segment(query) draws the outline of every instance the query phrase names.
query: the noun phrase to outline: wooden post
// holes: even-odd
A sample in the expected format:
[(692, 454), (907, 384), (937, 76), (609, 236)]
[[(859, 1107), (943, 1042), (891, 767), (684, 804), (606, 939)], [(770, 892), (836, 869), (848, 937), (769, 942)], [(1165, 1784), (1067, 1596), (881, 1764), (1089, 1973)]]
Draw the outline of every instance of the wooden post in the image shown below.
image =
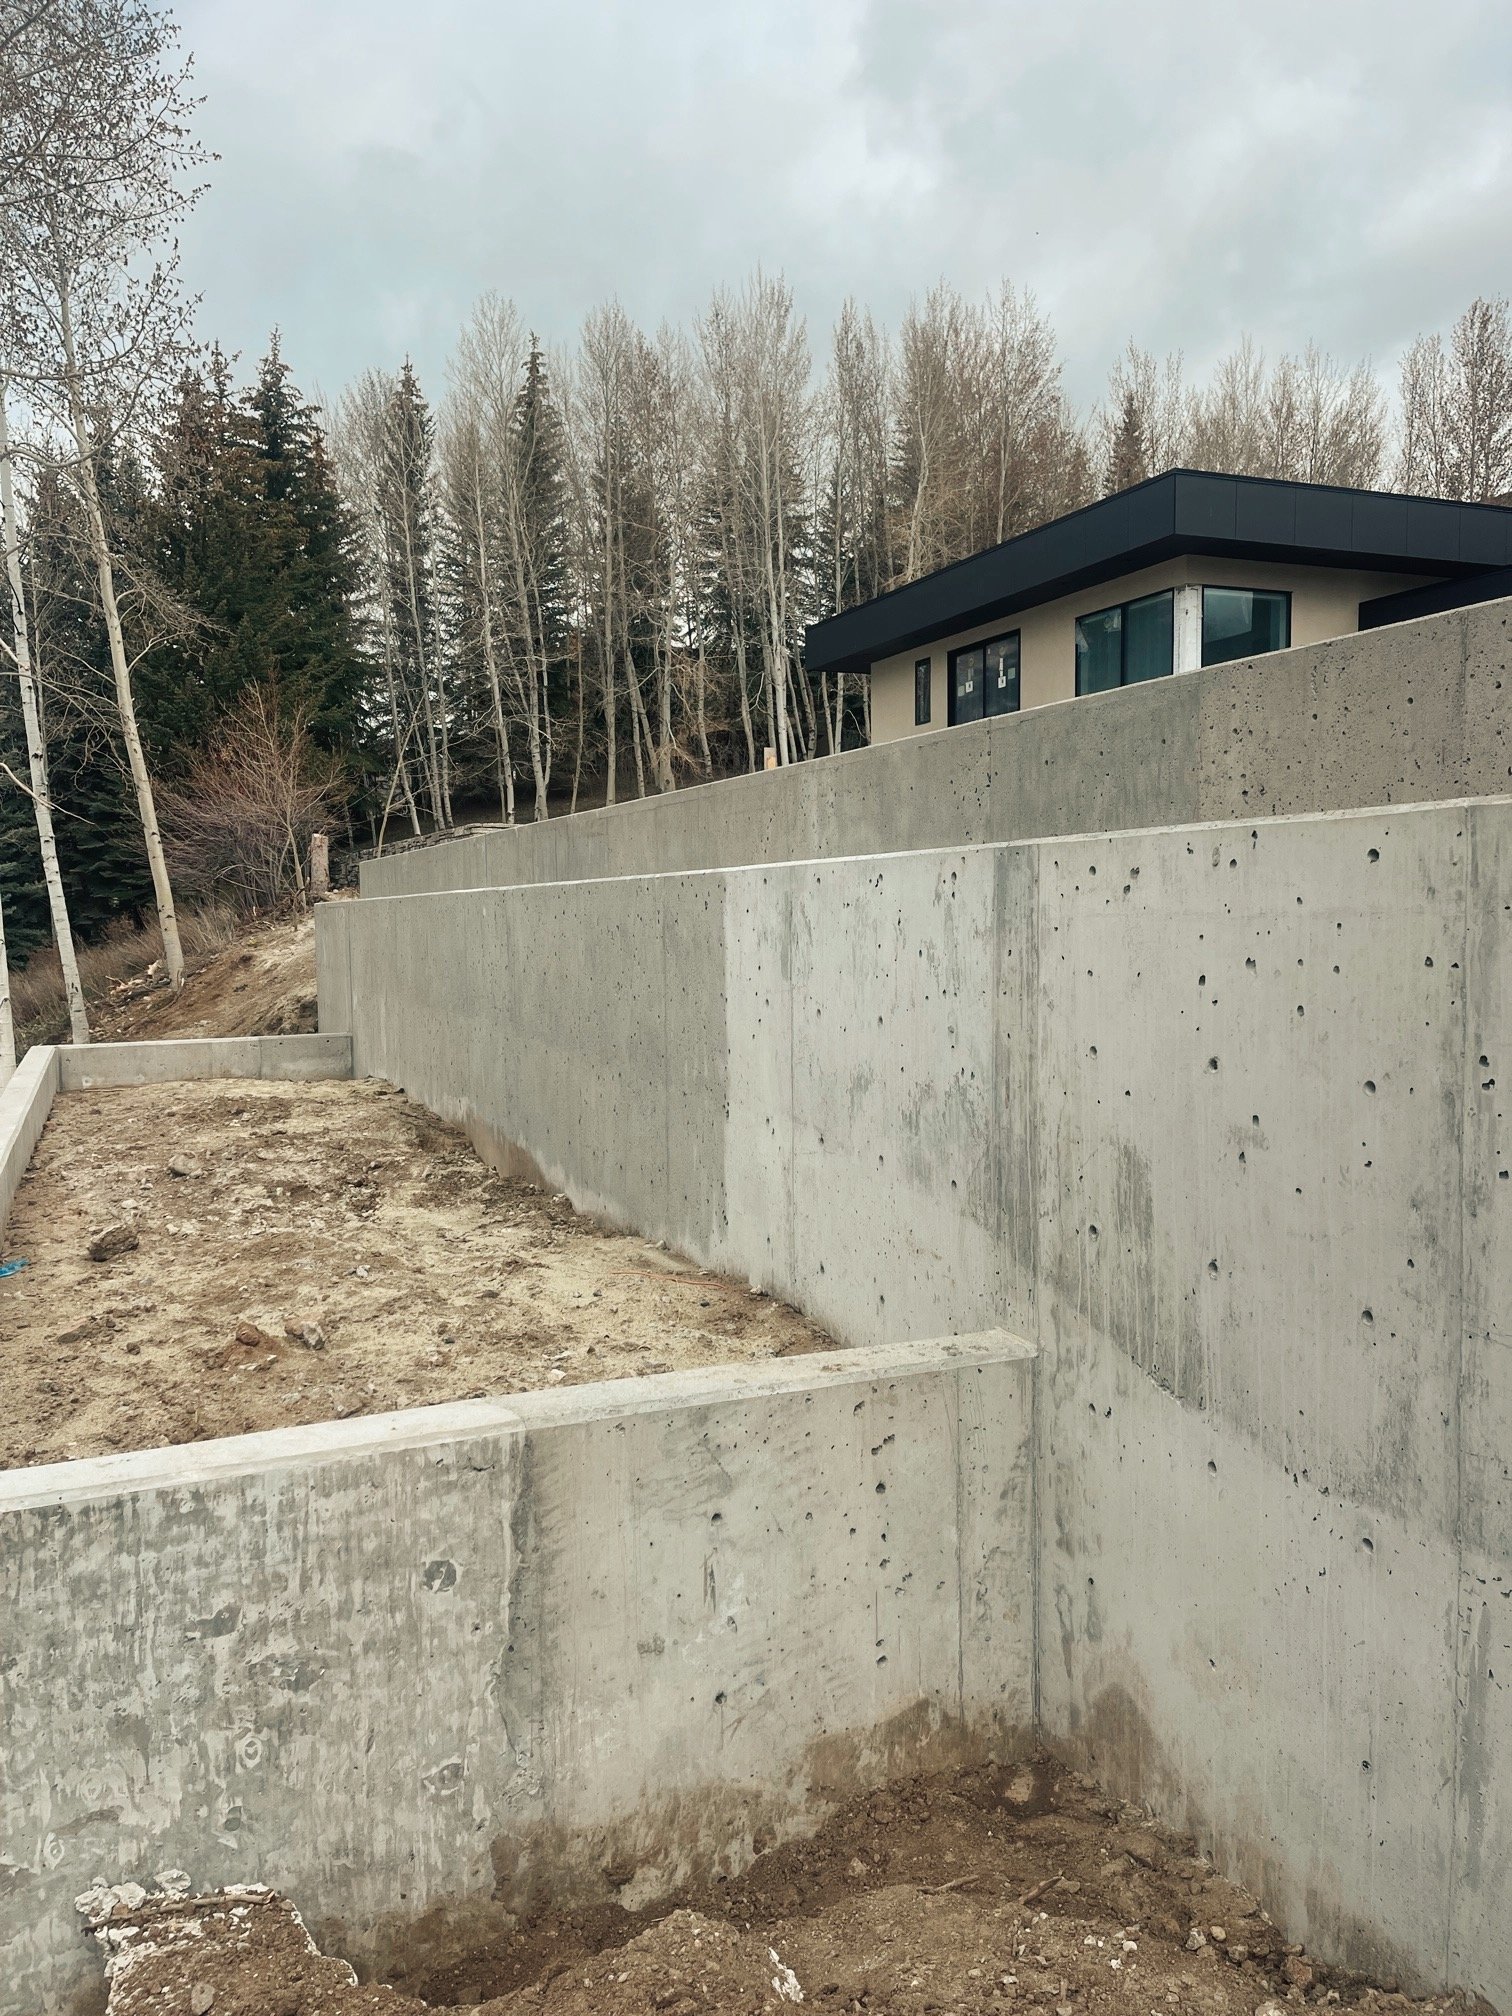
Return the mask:
[(311, 835), (310, 846), (310, 896), (312, 901), (323, 901), (329, 894), (329, 836), (323, 832), (316, 832)]

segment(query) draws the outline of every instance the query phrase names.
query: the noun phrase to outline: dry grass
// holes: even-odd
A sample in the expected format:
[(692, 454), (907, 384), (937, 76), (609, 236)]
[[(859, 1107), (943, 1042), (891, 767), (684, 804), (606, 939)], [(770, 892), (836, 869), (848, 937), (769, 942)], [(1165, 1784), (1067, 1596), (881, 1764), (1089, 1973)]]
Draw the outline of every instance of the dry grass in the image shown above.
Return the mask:
[[(56, 949), (50, 945), (36, 952), (23, 968), (11, 975), (11, 991), (19, 1047), (65, 1039), (68, 1031), (67, 1003)], [(161, 938), (156, 926), (138, 926), (122, 921), (90, 945), (79, 945), (78, 958), (86, 1000), (91, 1006), (106, 999), (117, 984), (142, 977), (161, 956)], [(202, 958), (228, 946), (241, 928), (232, 909), (212, 906), (179, 915), (179, 928), (186, 960)]]

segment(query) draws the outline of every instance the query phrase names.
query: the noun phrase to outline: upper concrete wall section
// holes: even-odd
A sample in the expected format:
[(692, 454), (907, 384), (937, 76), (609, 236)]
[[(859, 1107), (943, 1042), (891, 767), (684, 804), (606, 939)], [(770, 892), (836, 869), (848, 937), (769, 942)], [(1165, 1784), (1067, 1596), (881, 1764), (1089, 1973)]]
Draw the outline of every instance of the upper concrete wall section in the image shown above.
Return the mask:
[(362, 863), (362, 894), (384, 896), (765, 864), (1259, 816), (1496, 795), (1512, 781), (1512, 601), (1500, 602), (938, 733), (537, 825), (491, 828)]
[[(1329, 1957), (1419, 1982), (1456, 1981), (1512, 2008), (1512, 1179), (1512, 802), (1503, 799), (620, 880), (323, 906), (316, 922), (322, 1015), (353, 1033), (357, 1070), (385, 1075), (575, 1201), (776, 1289), (853, 1344), (1004, 1325), (1038, 1344), (1039, 1698), (1043, 1727), (1115, 1788), (1193, 1826), (1289, 1929)], [(1256, 749), (1242, 682), (1217, 734), (1241, 803)], [(1410, 693), (1419, 748), (1448, 732), (1427, 675)], [(1358, 764), (1389, 764), (1393, 715), (1364, 720)], [(1314, 726), (1338, 705), (1299, 675), (1290, 699)]]

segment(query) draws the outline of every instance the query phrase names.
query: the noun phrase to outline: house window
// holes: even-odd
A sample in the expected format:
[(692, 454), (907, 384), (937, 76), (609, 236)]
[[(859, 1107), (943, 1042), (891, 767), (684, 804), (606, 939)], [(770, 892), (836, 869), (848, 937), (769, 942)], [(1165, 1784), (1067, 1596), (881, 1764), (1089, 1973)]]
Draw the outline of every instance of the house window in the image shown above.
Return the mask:
[(950, 724), (954, 724), (1018, 711), (1020, 703), (1020, 637), (1018, 631), (950, 653), (949, 663)]
[(931, 716), (931, 658), (927, 656), (915, 660), (915, 726), (929, 725)]
[(1289, 648), (1291, 632), (1291, 595), (1287, 592), (1203, 587), (1202, 663), (1205, 667)]
[(1164, 591), (1078, 618), (1076, 629), (1076, 690), (1079, 695), (1101, 692), (1171, 674), (1173, 669), (1174, 603), (1172, 591)]

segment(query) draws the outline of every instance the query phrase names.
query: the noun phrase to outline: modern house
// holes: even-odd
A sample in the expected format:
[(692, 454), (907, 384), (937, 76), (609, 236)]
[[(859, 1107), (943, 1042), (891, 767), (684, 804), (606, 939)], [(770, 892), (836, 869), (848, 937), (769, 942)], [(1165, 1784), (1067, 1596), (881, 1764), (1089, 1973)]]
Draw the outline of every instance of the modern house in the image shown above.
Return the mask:
[(868, 674), (872, 680), (872, 740), (880, 742), (1326, 639), (1512, 593), (1512, 508), (1174, 469), (809, 627), (805, 657), (810, 670)]

